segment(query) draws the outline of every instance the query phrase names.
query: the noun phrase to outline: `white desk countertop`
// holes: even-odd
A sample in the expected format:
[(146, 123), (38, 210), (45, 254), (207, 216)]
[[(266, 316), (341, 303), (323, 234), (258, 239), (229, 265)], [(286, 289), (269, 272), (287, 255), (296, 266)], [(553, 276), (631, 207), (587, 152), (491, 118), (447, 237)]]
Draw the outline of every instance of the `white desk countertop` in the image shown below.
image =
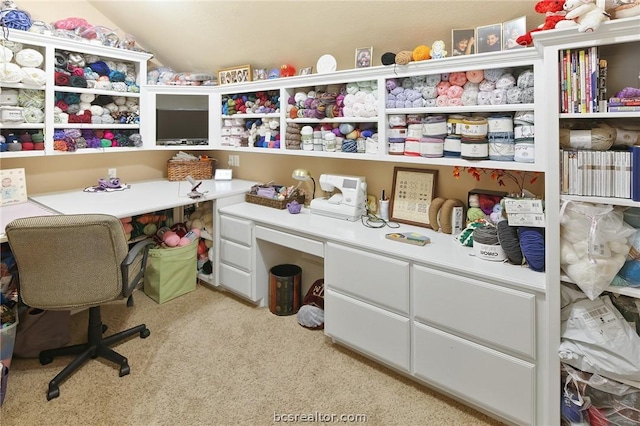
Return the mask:
[(130, 184), (130, 188), (125, 190), (110, 192), (85, 192), (81, 189), (61, 192), (43, 194), (31, 196), (30, 199), (62, 214), (83, 214), (96, 213), (109, 214), (120, 218), (152, 212), (219, 198), (246, 193), (255, 182), (237, 179), (226, 181), (204, 180), (197, 191), (205, 193), (203, 197), (195, 200), (187, 196), (191, 189), (191, 185), (186, 181), (169, 181), (165, 179), (135, 182), (123, 182)]
[[(253, 221), (258, 225), (263, 225), (268, 227), (322, 241), (344, 244), (398, 258), (468, 275), (472, 277), (482, 276), (524, 289), (545, 292), (545, 274), (533, 271), (529, 268), (498, 262), (487, 261), (473, 257), (473, 249), (460, 245), (452, 235), (437, 232), (431, 229), (402, 224), (399, 228), (368, 228), (359, 221), (353, 222), (312, 214), (305, 208), (298, 214), (291, 214), (285, 209), (281, 210), (244, 202), (223, 207), (218, 211), (222, 214), (227, 214)], [(414, 231), (428, 236), (432, 241), (423, 247), (390, 240), (385, 237), (386, 233)]]

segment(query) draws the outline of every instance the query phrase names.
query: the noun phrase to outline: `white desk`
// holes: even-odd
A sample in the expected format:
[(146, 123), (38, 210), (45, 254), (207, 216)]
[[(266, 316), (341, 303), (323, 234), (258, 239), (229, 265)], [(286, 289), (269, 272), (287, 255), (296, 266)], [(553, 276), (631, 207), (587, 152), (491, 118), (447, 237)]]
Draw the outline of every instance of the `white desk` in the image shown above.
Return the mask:
[(16, 204), (0, 207), (0, 224), (1, 228), (0, 233), (0, 243), (6, 242), (7, 240), (5, 232), (5, 228), (7, 224), (15, 219), (28, 217), (50, 215), (57, 214), (57, 212), (48, 209), (33, 201), (30, 200), (25, 203)]
[(198, 189), (199, 192), (205, 192), (204, 196), (196, 200), (190, 198), (186, 195), (192, 187), (187, 181), (169, 181), (165, 179), (155, 180), (128, 183), (132, 186), (127, 190), (109, 192), (85, 192), (81, 189), (61, 192), (41, 194), (29, 197), (33, 200), (45, 206), (62, 214), (83, 214), (96, 213), (109, 214), (121, 218), (192, 204), (198, 201), (205, 201), (247, 193), (255, 182), (236, 179), (229, 181), (204, 180)]

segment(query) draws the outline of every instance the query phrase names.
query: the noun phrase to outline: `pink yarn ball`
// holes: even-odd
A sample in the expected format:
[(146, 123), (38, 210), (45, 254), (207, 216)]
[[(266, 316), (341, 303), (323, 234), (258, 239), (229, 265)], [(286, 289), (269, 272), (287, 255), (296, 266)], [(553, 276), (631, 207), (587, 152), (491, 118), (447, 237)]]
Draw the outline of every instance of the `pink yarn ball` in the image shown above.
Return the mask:
[(191, 228), (190, 231), (194, 233), (199, 239), (201, 235), (201, 230), (198, 228)]
[(184, 237), (180, 238), (178, 245), (180, 247), (189, 245), (192, 241), (188, 238), (187, 237)]
[(180, 241), (180, 237), (175, 232), (171, 231), (167, 231), (163, 236), (163, 240), (166, 245), (170, 247), (174, 247), (179, 245)]

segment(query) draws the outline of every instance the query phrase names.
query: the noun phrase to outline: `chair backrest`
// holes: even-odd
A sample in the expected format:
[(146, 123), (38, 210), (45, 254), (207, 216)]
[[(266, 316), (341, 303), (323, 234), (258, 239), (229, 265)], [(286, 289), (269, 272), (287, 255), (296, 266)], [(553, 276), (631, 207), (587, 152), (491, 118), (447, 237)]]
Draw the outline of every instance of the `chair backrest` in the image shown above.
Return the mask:
[(119, 219), (111, 215), (95, 214), (83, 214), (79, 215), (62, 215), (42, 216), (18, 219), (11, 222), (6, 226), (6, 234), (18, 268), (21, 299), (29, 306), (42, 309), (68, 309), (95, 306), (121, 297), (123, 287), (121, 265), (128, 252), (128, 245), (123, 227)]

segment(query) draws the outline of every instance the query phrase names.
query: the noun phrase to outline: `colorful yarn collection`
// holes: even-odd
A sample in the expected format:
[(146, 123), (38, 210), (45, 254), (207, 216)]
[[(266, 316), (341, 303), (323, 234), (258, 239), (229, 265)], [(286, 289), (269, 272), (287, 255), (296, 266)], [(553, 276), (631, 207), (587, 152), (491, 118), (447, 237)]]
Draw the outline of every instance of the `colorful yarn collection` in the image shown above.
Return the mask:
[(138, 98), (133, 97), (100, 95), (96, 96), (89, 93), (80, 94), (71, 92), (55, 92), (54, 122), (63, 124), (70, 123), (101, 124), (139, 124), (139, 109)]
[(298, 91), (287, 100), (287, 113), (290, 118), (314, 118), (318, 119), (344, 117), (374, 117), (378, 115), (377, 90), (377, 81), (361, 81), (339, 85), (330, 85), (323, 91), (309, 90), (308, 92)]
[(0, 152), (11, 151), (21, 151), (44, 150), (44, 134), (40, 131), (32, 133), (26, 131), (19, 135), (12, 133), (0, 136)]
[(515, 75), (504, 69), (491, 69), (489, 70), (475, 70), (423, 76), (414, 76), (402, 78), (394, 78), (386, 80), (386, 87), (387, 91), (385, 103), (387, 108), (449, 107), (454, 106), (487, 105), (512, 104), (533, 103), (533, 73), (531, 69), (526, 69)]
[(136, 81), (135, 67), (131, 63), (119, 62), (107, 59), (103, 59), (95, 55), (86, 55), (61, 51), (57, 51), (55, 55), (55, 74), (54, 78), (56, 86), (66, 86), (118, 91), (123, 92), (139, 93), (140, 89)]
[(89, 148), (128, 147), (140, 147), (142, 144), (140, 134), (132, 130), (114, 130), (114, 131), (99, 129), (56, 129), (53, 136), (54, 142), (54, 150), (72, 152), (78, 149)]

